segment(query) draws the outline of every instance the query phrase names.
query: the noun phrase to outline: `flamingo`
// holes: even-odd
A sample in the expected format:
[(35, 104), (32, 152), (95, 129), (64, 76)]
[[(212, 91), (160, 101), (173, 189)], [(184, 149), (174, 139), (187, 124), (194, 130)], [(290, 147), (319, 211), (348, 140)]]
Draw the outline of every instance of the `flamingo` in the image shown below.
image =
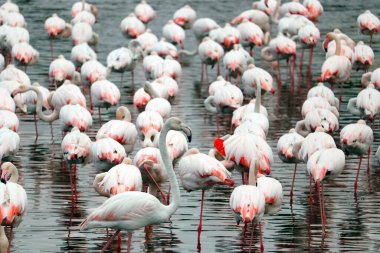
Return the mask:
[[(330, 57), (326, 59), (322, 66), (321, 71), (321, 75), (318, 79), (318, 81), (327, 81), (331, 83), (333, 88), (333, 83), (343, 83), (349, 79), (352, 66), (350, 61), (342, 55), (341, 44), (341, 39), (339, 35), (332, 32), (327, 33), (325, 41), (331, 40), (335, 40), (336, 48), (335, 55)], [(341, 100), (341, 94), (340, 96), (340, 102)]]
[(6, 110), (11, 112), (15, 112), (15, 106), (16, 106), (14, 101), (8, 91), (4, 88), (0, 87), (0, 98), (1, 96), (2, 100), (0, 100), (0, 110)]
[(366, 73), (372, 64), (374, 60), (374, 53), (371, 47), (365, 45), (363, 41), (359, 41), (356, 45), (355, 47), (353, 61), (353, 66), (356, 70), (363, 69)]
[(54, 56), (53, 51), (53, 39), (56, 38), (61, 37), (66, 38), (70, 36), (71, 34), (72, 28), (71, 24), (65, 22), (65, 20), (61, 18), (55, 13), (45, 21), (44, 27), (50, 39), (50, 45), (51, 59), (52, 61)]
[(246, 122), (242, 122), (234, 131), (234, 134), (243, 133), (248, 133), (253, 134), (263, 139), (264, 141), (266, 138), (266, 134), (262, 127), (261, 127), (257, 124), (247, 121), (244, 121)]
[(222, 87), (228, 83), (223, 77), (221, 75), (217, 77), (216, 81), (212, 82), (209, 86), (208, 93), (209, 95), (214, 96), (217, 90), (221, 89)]
[[(2, 204), (1, 209), (1, 216), (0, 218), (2, 226), (11, 226), (11, 235), (14, 227), (18, 227), (21, 222), (26, 210), (28, 204), (27, 201), (27, 195), (23, 187), (17, 183), (19, 178), (19, 174), (17, 169), (11, 162), (7, 162), (1, 165), (2, 172), (1, 176), (0, 193), (0, 199)], [(9, 241), (8, 250), (6, 251), (10, 252), (9, 248), (11, 244)]]
[(265, 210), (265, 198), (264, 194), (257, 185), (257, 179), (258, 169), (255, 165), (255, 162), (252, 162), (249, 168), (249, 174), (248, 185), (241, 185), (235, 188), (232, 193), (230, 197), (230, 208), (233, 210), (236, 222), (237, 222), (238, 226), (240, 222), (244, 222), (244, 224), (252, 223), (251, 237), (250, 244), (250, 252), (253, 239), (254, 229), (254, 222), (259, 223), (260, 235), (260, 244), (261, 252), (265, 251), (264, 250), (264, 246), (262, 242), (261, 227), (260, 221), (264, 214)]
[(362, 159), (362, 156), (368, 152), (368, 169), (369, 171), (370, 147), (374, 140), (373, 130), (368, 126), (367, 126), (365, 121), (360, 120), (356, 123), (349, 124), (342, 129), (340, 135), (340, 140), (342, 144), (343, 150), (349, 154), (357, 155), (360, 157), (357, 172), (356, 179), (354, 185), (354, 190), (356, 194), (357, 189), (359, 173)]
[(345, 164), (345, 156), (342, 150), (335, 148), (329, 148), (316, 151), (313, 155), (309, 157), (307, 164), (307, 170), (309, 174), (314, 180), (317, 186), (317, 189), (319, 193), (320, 207), (320, 212), (322, 223), (322, 239), (325, 235), (326, 217), (324, 208), (323, 187), (322, 180), (333, 179), (340, 175), (344, 168)]
[(311, 25), (306, 25), (300, 28), (298, 31), (297, 35), (293, 36), (292, 39), (296, 41), (297, 41), (301, 48), (301, 52), (300, 67), (301, 69), (303, 59), (304, 51), (304, 49), (309, 49), (309, 71), (311, 71), (313, 50), (314, 48), (317, 44), (320, 37), (320, 32), (318, 28), (313, 24)]
[(324, 10), (322, 5), (319, 0), (304, 0), (303, 3), (308, 12), (308, 13), (307, 17), (314, 22), (318, 20), (319, 17), (323, 14)]
[(16, 61), (19, 65), (23, 65), (25, 66), (35, 64), (38, 62), (39, 56), (39, 52), (26, 42), (22, 42), (22, 43), (15, 44), (12, 48), (12, 56)]
[(120, 164), (127, 155), (125, 150), (123, 146), (118, 142), (110, 137), (105, 137), (107, 138), (102, 138), (97, 140), (92, 144), (91, 149), (91, 154), (92, 158), (91, 159), (94, 164), (100, 168), (104, 170), (108, 170), (115, 165)]
[(158, 97), (163, 98), (168, 100), (172, 100), (177, 93), (178, 91), (178, 85), (176, 81), (168, 75), (165, 75), (161, 77), (156, 79), (152, 82), (145, 82), (144, 89), (145, 92), (152, 98), (156, 98)]
[(2, 160), (3, 161), (9, 161), (13, 160), (13, 158), (17, 153), (19, 149), (20, 142), (20, 138), (18, 134), (17, 133), (4, 127), (0, 129), (0, 164)]
[[(81, 225), (81, 230), (94, 227), (108, 227), (118, 229), (114, 236), (110, 238), (109, 243), (108, 242), (103, 251), (107, 248), (114, 238), (122, 229), (130, 232), (148, 225), (158, 224), (167, 220), (178, 208), (180, 199), (180, 194), (178, 185), (168, 153), (165, 141), (169, 130), (173, 130), (184, 131), (190, 141), (191, 132), (189, 128), (177, 118), (170, 118), (165, 122), (159, 142), (160, 151), (173, 193), (172, 192), (173, 199), (168, 206), (163, 205), (153, 196), (149, 194), (141, 192), (126, 192), (112, 197), (107, 200), (99, 207), (94, 210), (85, 220)], [(132, 235), (129, 233), (129, 250), (130, 248)], [(135, 215), (131, 216), (132, 212)]]
[(226, 51), (231, 49), (234, 48), (234, 45), (239, 43), (241, 39), (241, 35), (238, 29), (232, 26), (228, 23), (226, 23), (224, 27), (219, 29), (216, 29), (210, 32), (210, 37), (217, 42), (223, 46)]
[[(250, 94), (251, 94), (253, 89), (257, 88), (257, 84), (261, 85), (260, 86), (260, 90), (262, 88), (264, 92), (270, 91), (273, 95), (275, 91), (275, 90), (273, 86), (273, 78), (268, 72), (261, 68), (257, 67), (253, 64), (250, 64), (244, 72), (242, 76), (242, 81), (244, 88), (244, 92)], [(261, 97), (261, 94), (256, 94)]]
[(348, 102), (347, 107), (348, 110), (351, 114), (367, 118), (372, 121), (373, 121), (375, 116), (380, 112), (380, 92), (374, 88), (373, 84), (369, 84), (366, 88), (360, 91), (356, 98), (350, 98)]
[(101, 80), (106, 79), (107, 75), (107, 69), (103, 64), (96, 60), (91, 60), (84, 63), (81, 68), (81, 75), (82, 83), (85, 84), (90, 85), (99, 80)]
[(121, 105), (116, 111), (116, 120), (111, 120), (104, 124), (98, 131), (96, 137), (97, 140), (103, 138), (109, 137), (112, 138), (121, 144), (124, 145), (127, 153), (128, 154), (132, 152), (137, 139), (138, 134), (135, 125), (131, 121), (131, 114), (127, 107)]
[(162, 128), (164, 124), (163, 123), (163, 119), (161, 115), (157, 112), (153, 111), (145, 111), (141, 113), (137, 116), (136, 122), (136, 126), (138, 130), (140, 133), (140, 138), (143, 142), (142, 143), (143, 147), (152, 147), (153, 145), (154, 135), (161, 131)]
[(231, 178), (231, 173), (225, 168), (223, 164), (214, 158), (207, 155), (201, 153), (197, 150), (189, 150), (181, 159), (178, 166), (178, 173), (180, 177), (182, 185), (187, 192), (198, 190), (202, 190), (201, 206), (200, 219), (198, 227), (198, 249), (200, 249), (200, 238), (202, 227), (203, 210), (205, 190), (209, 189), (214, 185), (218, 184), (223, 185), (227, 185), (231, 187), (234, 185), (234, 181)]
[(19, 125), (19, 120), (15, 113), (5, 110), (0, 110), (0, 129), (3, 128), (7, 128), (17, 133)]
[(75, 18), (77, 14), (84, 10), (90, 12), (96, 17), (97, 17), (98, 10), (96, 6), (94, 4), (90, 4), (84, 1), (78, 1), (72, 5), (71, 12), (72, 17)]
[(155, 44), (159, 41), (158, 40), (157, 36), (152, 33), (151, 29), (147, 28), (145, 32), (139, 35), (136, 39), (136, 41), (140, 44), (144, 51), (149, 51), (153, 46)]
[(72, 25), (74, 25), (81, 22), (89, 24), (91, 26), (93, 26), (94, 25), (96, 21), (96, 17), (90, 12), (85, 10), (78, 12), (76, 16), (71, 20)]
[(166, 99), (162, 98), (154, 98), (148, 102), (145, 108), (145, 111), (153, 111), (157, 112), (161, 115), (163, 119), (165, 119), (169, 117), (171, 112), (171, 106), (169, 102)]
[(204, 38), (209, 36), (210, 31), (221, 27), (212, 19), (208, 18), (198, 18), (194, 23), (192, 27), (192, 29), (196, 38), (198, 42), (202, 41)]
[(154, 70), (156, 66), (162, 66), (164, 61), (164, 59), (160, 56), (159, 56), (157, 52), (153, 52), (149, 55), (144, 57), (143, 62), (143, 68), (145, 75), (146, 78), (149, 79), (154, 79)]
[(121, 21), (120, 26), (121, 31), (125, 37), (130, 38), (136, 38), (146, 30), (146, 28), (143, 22), (138, 19), (134, 13), (130, 13), (128, 16)]
[(141, 0), (141, 2), (135, 7), (134, 12), (138, 19), (142, 21), (142, 22), (146, 24), (153, 20), (154, 19), (156, 15), (155, 11), (145, 0)]
[(257, 187), (264, 193), (265, 199), (265, 214), (269, 214), (269, 215), (278, 213), (281, 209), (283, 198), (283, 194), (282, 185), (278, 180), (274, 178), (268, 177), (262, 174), (258, 174), (257, 177)]
[(30, 87), (31, 83), (31, 82), (27, 74), (23, 71), (16, 68), (13, 64), (9, 64), (0, 74), (0, 81), (16, 81), (20, 84), (29, 85)]
[(135, 93), (133, 97), (133, 103), (138, 110), (140, 111), (144, 110), (146, 105), (151, 98), (149, 94), (144, 91), (144, 88), (139, 88)]
[(258, 10), (248, 10), (241, 13), (237, 16), (231, 21), (231, 24), (235, 25), (239, 24), (244, 21), (242, 20), (247, 20), (254, 23), (260, 27), (264, 33), (266, 38), (269, 38), (270, 28), (269, 18), (267, 14), (265, 12)]
[(182, 74), (182, 68), (180, 63), (175, 59), (169, 55), (165, 57), (162, 68), (162, 75), (159, 76), (158, 78), (159, 78), (165, 75), (170, 76), (172, 79), (177, 80), (179, 79)]
[(244, 50), (240, 44), (236, 45), (235, 44), (233, 50), (230, 51), (225, 54), (223, 59), (223, 63), (228, 73), (228, 75), (235, 78), (235, 85), (238, 86), (238, 80), (239, 78), (247, 68), (248, 64), (253, 61), (253, 58)]
[(78, 22), (80, 23), (77, 23), (73, 26), (71, 35), (73, 40), (73, 44), (76, 45), (83, 43), (87, 43), (90, 45), (96, 45), (98, 42), (99, 37), (97, 33), (94, 32), (91, 26), (87, 23), (83, 22)]
[(3, 17), (3, 23), (4, 25), (8, 25), (12, 27), (24, 27), (24, 29), (27, 25), (24, 18), (22, 14), (18, 12), (9, 12), (4, 16)]
[(74, 46), (71, 51), (71, 61), (76, 65), (74, 66), (80, 67), (86, 62), (92, 60), (97, 60), (97, 55), (93, 49), (86, 43), (81, 43), (81, 44)]
[(74, 64), (70, 61), (65, 59), (64, 55), (59, 55), (57, 59), (53, 60), (50, 64), (49, 69), (49, 75), (52, 79), (56, 88), (60, 85), (66, 80), (71, 80), (75, 83), (80, 83), (80, 75), (75, 69), (75, 68)]
[(91, 140), (86, 134), (81, 132), (77, 127), (73, 127), (69, 133), (63, 138), (62, 142), (61, 147), (65, 161), (70, 164), (74, 164), (74, 168), (76, 168), (76, 164), (88, 163), (90, 159), (91, 146), (92, 144)]
[(93, 185), (97, 193), (102, 196), (109, 197), (122, 193), (129, 191), (142, 191), (142, 179), (141, 174), (138, 168), (131, 164), (131, 160), (125, 157), (122, 163), (114, 166), (107, 172), (101, 173), (96, 175), (94, 180)]
[(107, 71), (108, 73), (112, 71), (119, 72), (123, 74), (126, 70), (127, 71), (131, 72), (132, 78), (132, 83), (134, 83), (134, 76), (133, 71), (136, 65), (136, 62), (141, 58), (142, 54), (142, 52), (139, 43), (136, 41), (131, 41), (128, 48), (122, 47), (114, 50), (109, 53), (107, 57)]
[(298, 144), (303, 142), (304, 138), (304, 137), (297, 133), (295, 129), (293, 128), (288, 131), (289, 132), (281, 136), (277, 144), (277, 152), (281, 160), (286, 163), (293, 163), (295, 164), (294, 169), (292, 183), (290, 191), (290, 204), (292, 207), (293, 199), (293, 193), (295, 178), (296, 177), (297, 165), (297, 164), (302, 161), (297, 157), (297, 155), (296, 151), (294, 147), (297, 142)]
[(264, 60), (269, 61), (277, 61), (278, 63), (278, 81), (280, 85), (281, 83), (281, 78), (279, 61), (283, 59), (287, 60), (291, 57), (295, 57), (296, 53), (296, 45), (294, 41), (286, 37), (280, 33), (278, 36), (270, 41), (269, 46), (265, 47), (261, 50), (261, 56)]
[(198, 48), (199, 55), (201, 59), (201, 82), (203, 82), (203, 75), (204, 65), (206, 65), (205, 67), (206, 71), (206, 79), (207, 85), (209, 84), (208, 69), (207, 65), (210, 65), (211, 65), (212, 68), (217, 62), (219, 67), (219, 62), (223, 56), (224, 55), (224, 51), (221, 45), (216, 42), (208, 37), (205, 37), (199, 45)]
[(108, 109), (108, 108), (112, 106), (116, 106), (119, 102), (121, 97), (120, 92), (116, 85), (111, 82), (107, 80), (98, 80), (91, 85), (91, 100), (93, 104), (93, 106), (98, 107), (99, 123), (100, 127), (102, 122), (101, 117), (101, 107), (104, 107)]
[(178, 25), (185, 29), (190, 29), (195, 21), (197, 16), (196, 13), (190, 5), (185, 5), (185, 6), (177, 10), (173, 15), (173, 21)]
[(178, 57), (178, 53), (177, 49), (174, 45), (169, 42), (167, 42), (165, 38), (161, 38), (160, 40), (151, 47), (149, 51), (152, 52), (156, 52), (159, 56), (164, 57), (165, 57), (168, 55), (169, 55), (175, 59), (179, 58)]
[(339, 124), (337, 116), (332, 112), (329, 110), (324, 109), (320, 108), (317, 108), (313, 110), (306, 114), (305, 119), (297, 122), (295, 128), (297, 132), (301, 135), (305, 137), (306, 136), (310, 133), (314, 131), (319, 127), (324, 131), (327, 132), (331, 133), (339, 129)]
[(183, 50), (184, 47), (185, 35), (185, 32), (183, 28), (177, 24), (172, 20), (169, 20), (167, 24), (163, 26), (162, 31), (163, 37), (170, 42), (174, 44), (179, 44)]
[(260, 0), (252, 3), (252, 8), (256, 10), (259, 10), (265, 13), (269, 16), (273, 14), (276, 9), (278, 2), (277, 4), (277, 0)]
[(366, 87), (370, 84), (371, 84), (377, 89), (379, 89), (380, 85), (380, 68), (376, 68), (373, 72), (368, 72), (363, 74), (362, 77), (361, 81), (363, 86)]
[(81, 131), (83, 132), (87, 130), (88, 128), (92, 126), (92, 117), (89, 111), (84, 107), (78, 104), (70, 104), (62, 107), (59, 113), (59, 117), (62, 127), (63, 132), (67, 132), (71, 130), (71, 128), (76, 127)]
[(246, 20), (245, 20), (236, 27), (239, 31), (241, 38), (241, 44), (244, 46), (248, 46), (250, 49), (250, 56), (253, 56), (253, 48), (256, 46), (262, 46), (264, 43), (264, 34), (260, 27), (253, 23)]
[(293, 0), (295, 1), (288, 2), (281, 5), (279, 9), (280, 17), (282, 17), (289, 13), (290, 14), (294, 14), (301, 15), (307, 17), (309, 13), (305, 6), (298, 2), (300, 1), (297, 0)]
[(372, 40), (373, 34), (377, 34), (380, 30), (380, 20), (373, 14), (372, 14), (370, 10), (366, 10), (365, 12), (359, 15), (357, 19), (357, 23), (359, 27), (360, 32), (366, 35), (370, 35), (370, 47), (372, 47)]

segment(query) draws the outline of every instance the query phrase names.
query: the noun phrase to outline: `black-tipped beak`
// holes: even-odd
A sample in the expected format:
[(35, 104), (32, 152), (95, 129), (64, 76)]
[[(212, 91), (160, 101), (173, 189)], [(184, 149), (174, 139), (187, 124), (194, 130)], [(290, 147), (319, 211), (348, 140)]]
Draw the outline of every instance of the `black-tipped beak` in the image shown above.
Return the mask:
[(0, 182), (1, 180), (1, 184), (2, 183), (6, 184), (6, 182), (4, 178), (1, 178)]
[(187, 126), (183, 124), (181, 128), (182, 131), (184, 132), (188, 139), (188, 142), (191, 142), (192, 134), (192, 133), (191, 129)]

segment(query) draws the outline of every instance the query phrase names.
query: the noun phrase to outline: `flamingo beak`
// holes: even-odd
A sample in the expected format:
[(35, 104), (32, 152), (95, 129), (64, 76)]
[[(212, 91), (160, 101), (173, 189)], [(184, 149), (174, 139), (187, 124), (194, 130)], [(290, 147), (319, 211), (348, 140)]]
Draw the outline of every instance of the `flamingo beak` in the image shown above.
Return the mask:
[(186, 125), (182, 123), (181, 126), (181, 131), (183, 131), (187, 137), (189, 143), (190, 141), (191, 143), (192, 136), (192, 132), (190, 128), (191, 127), (189, 127)]

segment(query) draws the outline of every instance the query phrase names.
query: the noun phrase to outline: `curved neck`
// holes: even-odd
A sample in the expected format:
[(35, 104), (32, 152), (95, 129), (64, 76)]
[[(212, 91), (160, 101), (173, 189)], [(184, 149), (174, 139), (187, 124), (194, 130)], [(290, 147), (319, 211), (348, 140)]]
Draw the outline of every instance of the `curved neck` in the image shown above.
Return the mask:
[(171, 127), (167, 124), (165, 124), (160, 134), (159, 143), (159, 149), (161, 154), (162, 160), (166, 170), (169, 180), (172, 191), (172, 197), (173, 197), (168, 207), (168, 211), (169, 215), (171, 215), (177, 210), (179, 206), (180, 196), (179, 186), (176, 178), (171, 160), (167, 149), (166, 140), (167, 135)]
[(364, 87), (367, 87), (369, 85), (371, 78), (372, 72), (368, 72), (366, 73), (365, 73), (362, 75), (361, 82)]
[(17, 183), (19, 178), (19, 174), (17, 168), (14, 166), (12, 166), (10, 171), (11, 177), (10, 176), (9, 182)]
[(256, 94), (255, 107), (254, 112), (259, 113), (260, 113), (261, 101), (261, 87), (260, 80), (257, 76), (256, 79), (256, 86), (257, 86), (256, 90)]
[(266, 61), (273, 61), (274, 59), (274, 57), (269, 47), (268, 46), (262, 49), (260, 54), (262, 58)]
[(212, 113), (217, 113), (217, 111), (216, 107), (212, 105), (212, 103), (214, 100), (214, 96), (209, 96), (204, 102), (207, 112), (208, 111)]
[(336, 48), (335, 55), (342, 55), (342, 52), (341, 41), (340, 37), (335, 34), (331, 34), (330, 37), (334, 40), (336, 44)]
[(35, 92), (36, 92), (37, 96), (36, 112), (39, 118), (44, 121), (47, 122), (52, 122), (57, 119), (59, 118), (59, 112), (57, 109), (53, 108), (53, 112), (51, 114), (47, 115), (42, 111), (43, 101), (43, 96), (40, 90), (36, 87), (31, 86), (30, 89), (31, 90)]
[(248, 184), (254, 186), (256, 186), (257, 176), (258, 171), (258, 167), (256, 165), (256, 160), (254, 159), (252, 159), (250, 165), (249, 171), (249, 175)]
[(362, 114), (362, 112), (358, 109), (357, 104), (357, 98), (352, 98), (350, 99), (349, 100), (347, 106), (348, 111), (352, 114), (354, 115), (358, 115), (358, 116)]
[(297, 133), (304, 137), (306, 137), (309, 133), (309, 132), (306, 128), (305, 124), (305, 120), (301, 120), (297, 122), (296, 125), (295, 129)]
[(157, 93), (157, 91), (152, 87), (151, 83), (147, 82), (146, 82), (144, 86), (144, 91), (149, 94), (152, 98), (157, 98), (161, 96)]
[(97, 174), (94, 180), (93, 185), (94, 188), (97, 193), (102, 196), (109, 197), (110, 197), (110, 194), (105, 191), (104, 189), (105, 188), (100, 185), (106, 175), (106, 173), (100, 173), (102, 174)]

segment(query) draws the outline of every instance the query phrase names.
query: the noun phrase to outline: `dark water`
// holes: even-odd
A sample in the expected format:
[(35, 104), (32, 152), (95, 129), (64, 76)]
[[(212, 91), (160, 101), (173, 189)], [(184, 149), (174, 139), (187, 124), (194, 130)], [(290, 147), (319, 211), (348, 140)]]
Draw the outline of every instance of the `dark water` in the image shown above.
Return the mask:
[[(98, 206), (106, 199), (98, 196), (92, 187), (92, 181), (99, 170), (93, 166), (79, 167), (76, 176), (76, 199), (72, 207), (69, 170), (63, 166), (60, 145), (62, 139), (59, 124), (54, 123), (54, 137), (52, 141), (49, 125), (39, 122), (40, 137), (37, 144), (34, 143), (33, 117), (20, 115), (21, 124), (19, 132), (22, 144), (15, 162), (20, 169), (21, 177), (20, 181), (27, 191), (29, 204), (28, 211), (19, 227), (15, 231), (11, 252), (100, 252), (100, 246), (105, 240), (106, 233), (104, 229), (95, 229), (79, 233), (78, 226), (85, 217), (88, 209)], [(327, 220), (325, 251), (335, 252), (342, 251), (367, 251), (378, 252), (380, 247), (380, 215), (378, 210), (380, 193), (379, 165), (373, 157), (370, 161), (370, 173), (361, 170), (357, 199), (354, 198), (353, 187), (358, 159), (354, 157), (349, 157), (344, 171), (340, 177), (325, 186), (325, 204)], [(299, 166), (295, 188), (295, 196), (292, 213), (289, 206), (289, 190), (294, 166), (284, 164), (276, 156), (271, 175), (282, 183), (284, 191), (284, 202), (282, 210), (276, 215), (263, 218), (264, 243), (266, 252), (321, 251), (321, 222), (317, 196), (313, 196), (315, 203), (311, 210), (308, 199), (309, 183), (304, 163)], [(133, 234), (132, 252), (196, 252), (196, 233), (200, 209), (200, 192), (187, 193), (182, 190), (181, 206), (168, 222), (154, 227), (146, 234), (143, 228)], [(236, 226), (228, 202), (232, 189), (216, 187), (206, 193), (202, 239), (202, 252), (248, 252), (249, 238), (242, 237), (242, 228)], [(200, 67), (199, 57), (185, 59), (180, 86), (180, 94), (173, 103), (172, 114), (183, 118), (193, 129), (194, 141), (189, 145), (207, 152), (216, 136), (215, 116), (206, 114), (203, 103), (206, 93), (199, 93)], [(297, 83), (293, 95), (289, 91), (289, 80), (283, 67), (283, 86), (274, 96), (266, 95), (263, 102), (270, 114), (270, 131), (267, 139), (274, 151), (279, 137), (293, 127), (300, 118), (300, 107), (306, 97), (308, 85), (314, 85), (324, 58), (320, 43), (315, 50), (312, 72), (314, 81), (308, 80), (305, 65), (302, 79), (296, 78)], [(50, 61), (49, 41), (43, 29), (45, 19), (55, 12), (69, 21), (72, 1), (35, 0), (31, 1), (17, 1), (27, 22), (32, 44), (41, 54), (40, 63), (27, 69), (31, 79), (48, 87), (48, 69)], [(114, 1), (95, 1), (100, 11), (99, 22), (93, 27), (100, 37), (100, 41), (96, 48), (99, 60), (105, 64), (107, 53), (127, 43), (119, 29), (120, 21), (132, 11), (138, 1)], [(359, 34), (356, 25), (356, 17), (369, 7), (375, 14), (379, 16), (380, 1), (330, 1), (324, 1), (325, 12), (318, 25), (323, 35), (337, 26), (356, 41), (364, 39), (367, 43), (369, 38)], [(198, 0), (191, 2), (199, 17), (210, 17), (222, 24), (251, 6), (251, 1), (208, 1)], [(149, 26), (157, 35), (161, 34), (161, 28), (172, 15), (174, 11), (190, 1), (151, 1), (152, 6), (157, 10), (157, 17)], [(360, 73), (353, 72), (350, 82), (344, 86), (343, 104), (360, 91)], [(137, 111), (132, 104), (133, 89), (128, 74), (122, 89), (122, 105), (127, 104), (136, 120)], [(55, 55), (62, 54), (69, 58), (72, 44), (70, 40), (54, 41)], [(340, 119), (341, 127), (356, 120), (343, 107)], [(195, 40), (191, 32), (187, 32), (186, 47), (195, 48)], [(135, 90), (143, 80), (142, 68), (137, 66)], [(113, 118), (115, 107), (103, 112), (103, 121)], [(372, 147), (372, 155), (379, 145), (379, 129), (375, 131), (375, 142)], [(374, 38), (375, 56), (380, 50), (379, 35)], [(113, 73), (109, 79), (119, 85), (121, 76)], [(122, 233), (122, 252), (126, 251), (126, 234)], [(93, 137), (97, 130), (97, 118), (95, 114), (94, 129), (88, 133)], [(256, 65), (269, 69), (267, 65), (256, 58)], [(109, 251), (117, 252), (116, 240)], [(255, 249), (258, 250), (258, 234), (255, 234)], [(233, 176), (240, 184), (240, 175), (235, 172)], [(380, 65), (377, 59), (372, 69)], [(227, 119), (221, 124), (227, 129)], [(216, 77), (213, 69), (211, 80)], [(362, 165), (366, 168), (368, 162), (364, 161)]]

